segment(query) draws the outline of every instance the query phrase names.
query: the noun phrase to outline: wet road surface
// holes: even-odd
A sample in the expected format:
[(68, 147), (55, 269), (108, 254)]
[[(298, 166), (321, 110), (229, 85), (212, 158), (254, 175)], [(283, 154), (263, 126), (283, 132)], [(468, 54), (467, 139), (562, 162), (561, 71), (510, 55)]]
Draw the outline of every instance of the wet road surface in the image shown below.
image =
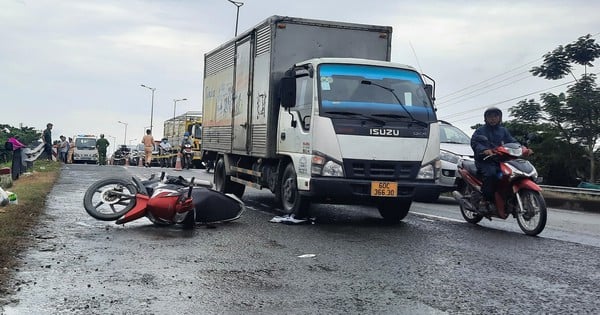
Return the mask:
[[(183, 230), (178, 227), (155, 227), (146, 219), (122, 226), (96, 220), (87, 215), (82, 205), (83, 194), (91, 183), (101, 178), (134, 174), (143, 177), (160, 170), (118, 166), (68, 165), (47, 201), (47, 214), (35, 234), (37, 240), (33, 247), (22, 255), (23, 265), (15, 275), (13, 287), (16, 291), (11, 304), (4, 307), (4, 314), (313, 314), (454, 314), (599, 313), (600, 247), (573, 239), (567, 226), (564, 238), (533, 237), (523, 236), (514, 220), (500, 221), (501, 226), (475, 226), (439, 215), (457, 207), (452, 204), (414, 204), (408, 217), (399, 225), (385, 225), (375, 210), (365, 207), (318, 205), (311, 208), (317, 219), (315, 224), (292, 226), (267, 222), (277, 214), (270, 194), (248, 189), (244, 199), (249, 208), (238, 221), (212, 227), (198, 226), (193, 230)], [(203, 170), (181, 171), (182, 176), (212, 179)]]

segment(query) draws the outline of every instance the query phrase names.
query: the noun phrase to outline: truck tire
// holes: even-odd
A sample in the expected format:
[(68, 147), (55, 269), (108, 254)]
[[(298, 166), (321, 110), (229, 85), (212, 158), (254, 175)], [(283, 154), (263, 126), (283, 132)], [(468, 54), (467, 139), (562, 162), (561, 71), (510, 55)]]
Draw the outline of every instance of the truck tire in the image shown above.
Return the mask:
[(286, 167), (281, 178), (280, 191), (279, 195), (281, 199), (281, 203), (282, 209), (285, 214), (294, 214), (298, 218), (304, 218), (308, 216), (308, 210), (310, 206), (310, 202), (305, 197), (301, 196), (298, 190), (297, 177), (293, 164), (289, 163)]
[(386, 222), (391, 223), (397, 223), (404, 219), (408, 213), (411, 205), (411, 201), (398, 200), (394, 199), (386, 200), (378, 203), (377, 207), (380, 214)]
[(232, 193), (241, 200), (245, 190), (245, 186), (239, 183), (231, 181), (230, 176), (226, 175), (225, 164), (223, 158), (219, 158), (215, 166), (214, 175), (214, 179), (215, 189), (223, 193)]

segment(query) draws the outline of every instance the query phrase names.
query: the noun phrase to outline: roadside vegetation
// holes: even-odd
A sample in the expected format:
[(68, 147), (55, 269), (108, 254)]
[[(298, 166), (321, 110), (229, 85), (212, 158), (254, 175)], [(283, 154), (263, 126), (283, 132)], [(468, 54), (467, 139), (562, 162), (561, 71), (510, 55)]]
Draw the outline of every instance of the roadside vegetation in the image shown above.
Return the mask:
[[(582, 180), (593, 183), (599, 178), (600, 170), (597, 164), (600, 160), (600, 151), (597, 145), (600, 140), (600, 90), (596, 84), (597, 72), (590, 71), (595, 60), (600, 57), (600, 47), (590, 35), (586, 35), (569, 44), (558, 47), (544, 55), (542, 64), (534, 67), (529, 71), (535, 76), (548, 80), (555, 80), (570, 76), (573, 80), (566, 87), (566, 91), (557, 94), (545, 93), (540, 95), (541, 102), (531, 99), (524, 99), (508, 109), (512, 119), (505, 122), (505, 125), (520, 142), (532, 148), (535, 153), (530, 159), (543, 179), (545, 185), (576, 187)], [(573, 74), (574, 69), (581, 70), (582, 74), (578, 77)]]
[[(33, 241), (34, 236), (31, 232), (39, 221), (45, 207), (46, 198), (60, 174), (60, 170), (61, 164), (57, 162), (43, 161), (35, 161), (33, 169), (29, 170), (31, 174), (23, 174), (18, 180), (14, 181), (12, 187), (4, 189), (17, 194), (18, 200), (18, 204), (11, 204), (0, 208), (0, 296), (5, 296), (9, 291), (7, 284), (12, 272), (18, 268), (18, 256), (20, 252), (27, 248), (29, 244)], [(10, 167), (10, 163), (1, 163), (0, 167)]]

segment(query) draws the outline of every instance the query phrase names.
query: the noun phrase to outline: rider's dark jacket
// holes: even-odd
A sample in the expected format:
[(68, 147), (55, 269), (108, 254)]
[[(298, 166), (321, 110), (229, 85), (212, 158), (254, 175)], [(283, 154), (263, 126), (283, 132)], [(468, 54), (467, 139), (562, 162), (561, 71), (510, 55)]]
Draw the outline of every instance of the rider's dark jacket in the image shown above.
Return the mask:
[[(482, 152), (488, 149), (492, 149), (506, 143), (514, 143), (518, 142), (515, 140), (507, 129), (499, 124), (492, 126), (486, 124), (478, 128), (473, 134), (471, 141), (471, 146), (475, 154), (476, 165), (480, 172), (485, 176), (495, 176), (498, 170), (498, 163), (491, 160), (483, 160), (484, 156)], [(477, 136), (483, 136), (488, 139), (486, 141), (482, 140), (482, 138)]]

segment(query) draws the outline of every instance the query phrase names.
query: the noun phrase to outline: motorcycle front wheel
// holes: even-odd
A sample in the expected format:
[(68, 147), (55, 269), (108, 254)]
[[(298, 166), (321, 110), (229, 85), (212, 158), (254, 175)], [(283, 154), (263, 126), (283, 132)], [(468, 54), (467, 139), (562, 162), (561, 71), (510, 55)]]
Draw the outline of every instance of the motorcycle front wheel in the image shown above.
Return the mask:
[(524, 209), (516, 209), (517, 215), (516, 215), (519, 226), (524, 233), (531, 236), (539, 235), (544, 228), (547, 220), (547, 210), (545, 202), (540, 192), (531, 190), (522, 190), (518, 192), (523, 208)]
[[(465, 208), (463, 204), (459, 202), (460, 210), (463, 217), (465, 221), (472, 224), (476, 224), (480, 222), (483, 218), (483, 216), (477, 212), (471, 211)], [(467, 184), (463, 183), (460, 188), (460, 192), (467, 201), (472, 201), (471, 197), (474, 192), (471, 186)]]
[(112, 221), (116, 220), (132, 209), (136, 203), (136, 194), (138, 190), (135, 184), (129, 180), (118, 178), (110, 178), (98, 181), (88, 188), (84, 196), (83, 204), (86, 211), (89, 215), (99, 220), (108, 221)]

